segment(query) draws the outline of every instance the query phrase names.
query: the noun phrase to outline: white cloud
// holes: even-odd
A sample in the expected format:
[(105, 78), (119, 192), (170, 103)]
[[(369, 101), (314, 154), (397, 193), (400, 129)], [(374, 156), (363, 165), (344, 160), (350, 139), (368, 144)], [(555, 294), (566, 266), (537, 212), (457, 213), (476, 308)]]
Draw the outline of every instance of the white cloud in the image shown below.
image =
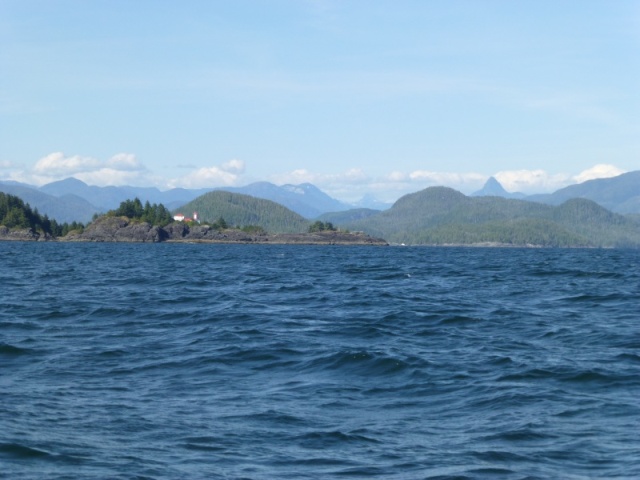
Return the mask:
[(194, 170), (183, 176), (171, 179), (166, 184), (171, 188), (203, 188), (223, 186), (233, 186), (238, 184), (238, 182), (245, 170), (245, 161), (237, 159), (232, 159), (220, 165), (199, 168), (189, 165), (181, 165), (180, 168), (189, 168)]
[(220, 169), (226, 172), (240, 174), (244, 173), (245, 169), (245, 164), (243, 160), (233, 159), (221, 165)]
[(514, 192), (522, 192), (527, 194), (542, 193), (549, 193), (572, 184), (581, 183), (588, 180), (600, 178), (608, 178), (622, 174), (625, 171), (613, 165), (601, 164), (592, 167), (576, 175), (572, 175), (563, 173), (552, 174), (541, 169), (535, 170), (522, 170), (502, 171), (495, 174), (494, 176), (503, 186), (507, 191)]
[(373, 184), (369, 185), (370, 189), (369, 192), (363, 192), (362, 196), (367, 193), (373, 192), (375, 196), (381, 200), (389, 202), (397, 200), (400, 196), (418, 191), (431, 186), (444, 186), (456, 189), (465, 193), (470, 193), (482, 187), (488, 176), (483, 174), (472, 172), (462, 173), (429, 171), (425, 170), (417, 170), (409, 172), (394, 171), (383, 177), (377, 179)]
[(386, 175), (376, 178), (372, 177), (360, 169), (351, 169), (338, 174), (318, 174), (305, 169), (299, 169), (286, 173), (272, 176), (270, 180), (277, 184), (289, 184), (311, 183), (317, 186), (330, 195), (347, 202), (355, 202), (368, 194), (372, 194), (383, 201), (390, 202), (394, 201), (402, 195), (420, 190), (429, 186), (442, 185), (470, 192), (480, 188), (488, 176), (476, 173), (462, 173), (418, 171), (409, 172), (393, 171)]
[(473, 187), (487, 180), (487, 175), (471, 172), (467, 173), (437, 172), (418, 170), (408, 174), (410, 180), (415, 183), (429, 185), (433, 185), (448, 186), (459, 189), (464, 189), (469, 186)]
[(61, 152), (54, 152), (38, 160), (31, 170), (12, 172), (12, 179), (36, 185), (41, 185), (73, 176), (91, 185), (105, 186), (110, 185), (150, 185), (153, 178), (147, 169), (133, 154), (125, 153), (119, 153), (104, 161), (92, 157), (76, 155), (72, 156), (66, 156)]
[(120, 153), (115, 155), (108, 160), (105, 165), (107, 168), (112, 169), (118, 171), (138, 171), (145, 170), (145, 168), (140, 161), (138, 161), (135, 155), (126, 153)]
[(589, 169), (585, 170), (572, 178), (577, 183), (582, 183), (589, 180), (601, 178), (608, 178), (617, 176), (625, 173), (625, 171), (613, 165), (607, 164), (598, 164)]
[(244, 173), (245, 165), (242, 160), (232, 160), (219, 166), (203, 167), (196, 170), (184, 176), (169, 180), (168, 185), (172, 188), (178, 187), (187, 188), (202, 188), (222, 186), (230, 186), (237, 185), (241, 175)]
[(393, 171), (388, 175), (388, 179), (393, 182), (405, 182), (409, 179), (409, 175), (403, 172), (397, 171)]
[(362, 169), (353, 168), (341, 173), (335, 174), (326, 174), (314, 173), (304, 169), (299, 169), (281, 174), (274, 175), (270, 177), (272, 182), (280, 185), (285, 184), (290, 184), (311, 183), (321, 188), (326, 187), (334, 187), (343, 185), (366, 184), (372, 180)]
[(51, 177), (70, 176), (80, 172), (95, 171), (101, 167), (101, 162), (95, 158), (89, 157), (84, 157), (77, 155), (66, 158), (62, 152), (54, 152), (38, 160), (33, 169), (34, 174), (38, 176)]
[(535, 170), (522, 170), (501, 171), (493, 175), (508, 192), (520, 192), (529, 194), (534, 193), (545, 193), (554, 191), (571, 183), (571, 177), (566, 174), (551, 174), (541, 169)]
[[(133, 154), (119, 153), (104, 161), (88, 156), (66, 156), (61, 152), (54, 152), (38, 160), (32, 169), (19, 169), (11, 161), (0, 161), (0, 170), (4, 170), (4, 178), (36, 185), (41, 185), (72, 176), (92, 185), (104, 186), (111, 185), (155, 185), (160, 187), (207, 188), (242, 185), (246, 168), (245, 161), (233, 159), (218, 165), (191, 169), (186, 175), (168, 180), (159, 177), (148, 170)], [(395, 170), (375, 178), (360, 168), (352, 168), (338, 173), (318, 173), (303, 168), (271, 176), (266, 179), (280, 185), (291, 184), (312, 183), (330, 195), (347, 202), (356, 202), (366, 195), (372, 195), (385, 202), (393, 202), (403, 195), (421, 190), (430, 186), (447, 186), (468, 194), (482, 187), (489, 175), (473, 172), (460, 173), (424, 170), (404, 171)], [(529, 194), (552, 192), (568, 185), (598, 178), (606, 178), (622, 174), (624, 170), (609, 164), (598, 164), (577, 174), (551, 173), (541, 169), (503, 170), (494, 175), (507, 191)]]
[[(317, 174), (303, 169), (272, 177), (274, 183), (290, 183), (295, 184), (307, 182), (312, 183), (331, 195), (347, 202), (355, 202), (369, 193), (382, 201), (393, 202), (403, 195), (415, 192), (431, 186), (447, 186), (468, 194), (481, 188), (487, 179), (488, 175), (475, 172), (443, 172), (424, 170), (417, 170), (409, 172), (393, 171), (384, 176), (373, 178), (361, 170), (350, 170), (341, 174)], [(564, 173), (550, 173), (542, 169), (532, 170), (508, 170), (499, 172), (494, 175), (507, 191), (514, 192), (522, 192), (528, 194), (552, 192), (568, 185), (594, 178), (605, 178), (620, 174), (622, 170), (612, 165), (597, 165), (574, 176)]]

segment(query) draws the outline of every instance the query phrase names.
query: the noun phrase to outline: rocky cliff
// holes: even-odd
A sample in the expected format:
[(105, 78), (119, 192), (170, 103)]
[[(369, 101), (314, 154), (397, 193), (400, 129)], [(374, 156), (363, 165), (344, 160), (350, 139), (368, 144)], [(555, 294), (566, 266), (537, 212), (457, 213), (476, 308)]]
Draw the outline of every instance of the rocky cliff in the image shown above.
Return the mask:
[(88, 226), (82, 233), (76, 232), (69, 233), (66, 237), (59, 239), (65, 241), (111, 242), (142, 242), (153, 243), (162, 241), (167, 238), (167, 233), (159, 227), (151, 225), (145, 222), (134, 222), (124, 217), (109, 217), (105, 216), (100, 218)]

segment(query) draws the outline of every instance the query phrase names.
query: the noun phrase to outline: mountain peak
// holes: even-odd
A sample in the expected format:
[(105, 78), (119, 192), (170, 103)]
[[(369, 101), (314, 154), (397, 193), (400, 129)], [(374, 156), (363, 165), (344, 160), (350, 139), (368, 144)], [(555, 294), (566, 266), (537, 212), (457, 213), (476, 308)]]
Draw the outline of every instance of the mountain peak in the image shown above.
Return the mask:
[(482, 189), (475, 192), (470, 195), (473, 196), (493, 196), (508, 197), (510, 193), (506, 191), (500, 183), (495, 177), (491, 176), (485, 183)]
[(82, 181), (73, 177), (70, 177), (65, 179), (49, 183), (40, 188), (53, 187), (51, 186), (62, 187), (87, 187), (88, 185)]

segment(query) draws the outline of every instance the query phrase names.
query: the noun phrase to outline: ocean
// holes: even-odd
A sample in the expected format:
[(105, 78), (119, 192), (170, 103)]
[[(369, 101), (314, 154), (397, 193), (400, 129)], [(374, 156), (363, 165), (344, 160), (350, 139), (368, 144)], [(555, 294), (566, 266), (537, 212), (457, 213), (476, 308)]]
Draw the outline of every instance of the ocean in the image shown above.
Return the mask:
[(0, 478), (14, 479), (543, 479), (640, 479), (640, 250), (297, 246), (274, 245), (33, 243), (0, 242)]

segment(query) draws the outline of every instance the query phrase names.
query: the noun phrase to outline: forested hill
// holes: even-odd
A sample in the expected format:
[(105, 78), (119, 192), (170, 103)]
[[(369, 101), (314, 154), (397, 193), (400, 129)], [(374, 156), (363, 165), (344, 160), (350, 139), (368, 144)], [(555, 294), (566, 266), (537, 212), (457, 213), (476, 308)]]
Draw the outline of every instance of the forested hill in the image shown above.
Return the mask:
[(636, 219), (613, 213), (587, 199), (572, 199), (558, 206), (553, 206), (527, 201), (494, 197), (468, 197), (457, 191), (444, 187), (430, 187), (422, 191), (404, 196), (388, 210), (361, 220), (344, 223), (331, 219), (339, 226), (363, 231), (395, 243), (418, 244), (466, 244), (495, 243), (517, 245), (614, 247), (640, 247), (640, 223)]
[(0, 192), (18, 197), (30, 205), (33, 210), (37, 209), (41, 215), (46, 215), (50, 218), (62, 223), (67, 222), (89, 222), (95, 214), (101, 210), (94, 206), (84, 199), (72, 194), (67, 194), (57, 197), (46, 193), (36, 188), (20, 184), (4, 184), (0, 182)]
[(181, 207), (178, 211), (190, 217), (193, 212), (197, 212), (201, 221), (213, 223), (222, 218), (230, 226), (259, 226), (270, 233), (292, 233), (305, 232), (309, 228), (310, 222), (300, 215), (275, 202), (246, 195), (222, 191), (212, 191), (201, 196)]
[(70, 230), (83, 228), (82, 224), (74, 222), (71, 224), (59, 224), (53, 219), (49, 219), (47, 215), (40, 215), (37, 209), (33, 209), (21, 199), (18, 197), (0, 192), (0, 225), (9, 229), (16, 230), (30, 230), (35, 233), (51, 236), (57, 236), (66, 234)]

